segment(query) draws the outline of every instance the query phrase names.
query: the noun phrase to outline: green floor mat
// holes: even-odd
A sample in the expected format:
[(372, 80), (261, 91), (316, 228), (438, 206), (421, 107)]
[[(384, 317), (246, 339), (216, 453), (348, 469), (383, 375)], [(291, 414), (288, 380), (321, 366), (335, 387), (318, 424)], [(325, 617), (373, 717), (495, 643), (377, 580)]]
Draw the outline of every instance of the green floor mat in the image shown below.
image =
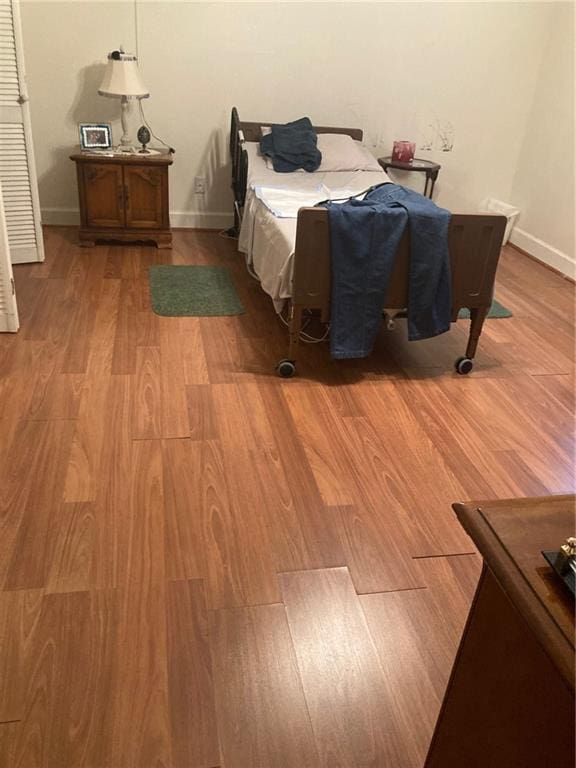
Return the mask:
[[(495, 300), (493, 300), (491, 307), (488, 313), (487, 318), (504, 318), (513, 317), (512, 312)], [(458, 317), (461, 319), (467, 319), (470, 317), (470, 313), (468, 309), (465, 308), (460, 310)]]
[(153, 310), (156, 314), (164, 316), (225, 316), (243, 314), (244, 308), (237, 294), (228, 270), (222, 267), (177, 265), (173, 266), (156, 265), (149, 268), (149, 278)]

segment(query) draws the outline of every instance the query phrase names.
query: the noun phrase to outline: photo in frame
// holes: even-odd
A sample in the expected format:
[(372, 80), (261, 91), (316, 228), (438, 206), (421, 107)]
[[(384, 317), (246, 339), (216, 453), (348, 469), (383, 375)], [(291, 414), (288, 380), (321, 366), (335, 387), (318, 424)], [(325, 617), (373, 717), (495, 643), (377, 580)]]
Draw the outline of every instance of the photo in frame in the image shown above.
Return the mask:
[(106, 150), (112, 148), (112, 134), (111, 125), (106, 123), (79, 123), (79, 129), (81, 150)]

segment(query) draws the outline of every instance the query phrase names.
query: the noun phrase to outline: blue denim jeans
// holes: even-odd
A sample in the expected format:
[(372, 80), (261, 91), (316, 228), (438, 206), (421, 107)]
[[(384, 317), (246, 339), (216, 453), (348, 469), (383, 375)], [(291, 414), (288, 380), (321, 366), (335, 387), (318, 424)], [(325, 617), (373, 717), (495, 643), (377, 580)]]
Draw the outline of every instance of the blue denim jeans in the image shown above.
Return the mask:
[(334, 358), (366, 357), (371, 353), (381, 322), (386, 294), (398, 246), (407, 224), (410, 228), (411, 243), (408, 306), (408, 334), (410, 340), (428, 338), (448, 331), (451, 319), (451, 280), (447, 236), (451, 214), (420, 194), (395, 184), (385, 184), (370, 191), (363, 201), (354, 199), (342, 204), (328, 203), (331, 235), (332, 285), (331, 320), (331, 353)]

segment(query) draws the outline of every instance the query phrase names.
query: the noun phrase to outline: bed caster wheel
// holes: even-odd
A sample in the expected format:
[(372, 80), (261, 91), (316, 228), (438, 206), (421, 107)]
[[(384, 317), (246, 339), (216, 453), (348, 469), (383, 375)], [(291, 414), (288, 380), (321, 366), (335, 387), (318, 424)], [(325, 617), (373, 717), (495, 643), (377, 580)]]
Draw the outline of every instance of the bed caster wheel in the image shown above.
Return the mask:
[(282, 360), (277, 364), (276, 370), (280, 377), (285, 378), (290, 378), (294, 376), (296, 368), (294, 362), (287, 360)]
[(471, 372), (473, 368), (473, 360), (465, 356), (458, 358), (455, 364), (455, 369), (457, 373), (461, 375), (465, 375)]

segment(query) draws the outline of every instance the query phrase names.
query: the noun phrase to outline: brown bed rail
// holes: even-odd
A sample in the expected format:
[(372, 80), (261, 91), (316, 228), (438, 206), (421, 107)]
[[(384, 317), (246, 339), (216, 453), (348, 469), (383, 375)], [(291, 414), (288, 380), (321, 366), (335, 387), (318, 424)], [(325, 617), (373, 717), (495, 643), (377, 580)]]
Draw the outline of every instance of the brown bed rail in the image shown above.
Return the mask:
[[(469, 337), (465, 354), (455, 362), (457, 373), (465, 374), (470, 373), (485, 318), (492, 303), (495, 279), (506, 223), (505, 216), (480, 214), (452, 214), (448, 235), (452, 280), (452, 322), (456, 322), (461, 308), (469, 308), (471, 317)], [(278, 363), (277, 370), (282, 377), (294, 376), (304, 314), (309, 310), (319, 311), (322, 322), (329, 322), (331, 293), (330, 234), (328, 210), (321, 207), (300, 209), (298, 215), (294, 259), (292, 292), (289, 315), (289, 341), (287, 357)], [(232, 183), (238, 227), (240, 223), (245, 198), (248, 163), (248, 156), (242, 145), (244, 141), (257, 141), (261, 135), (261, 127), (274, 125), (269, 122), (241, 122), (235, 107), (232, 112), (230, 145), (232, 161)], [(400, 242), (384, 305), (388, 309), (404, 310), (408, 303), (408, 286), (410, 243), (409, 227)], [(358, 129), (322, 127), (316, 131), (347, 134), (358, 140), (362, 140), (362, 131)]]

